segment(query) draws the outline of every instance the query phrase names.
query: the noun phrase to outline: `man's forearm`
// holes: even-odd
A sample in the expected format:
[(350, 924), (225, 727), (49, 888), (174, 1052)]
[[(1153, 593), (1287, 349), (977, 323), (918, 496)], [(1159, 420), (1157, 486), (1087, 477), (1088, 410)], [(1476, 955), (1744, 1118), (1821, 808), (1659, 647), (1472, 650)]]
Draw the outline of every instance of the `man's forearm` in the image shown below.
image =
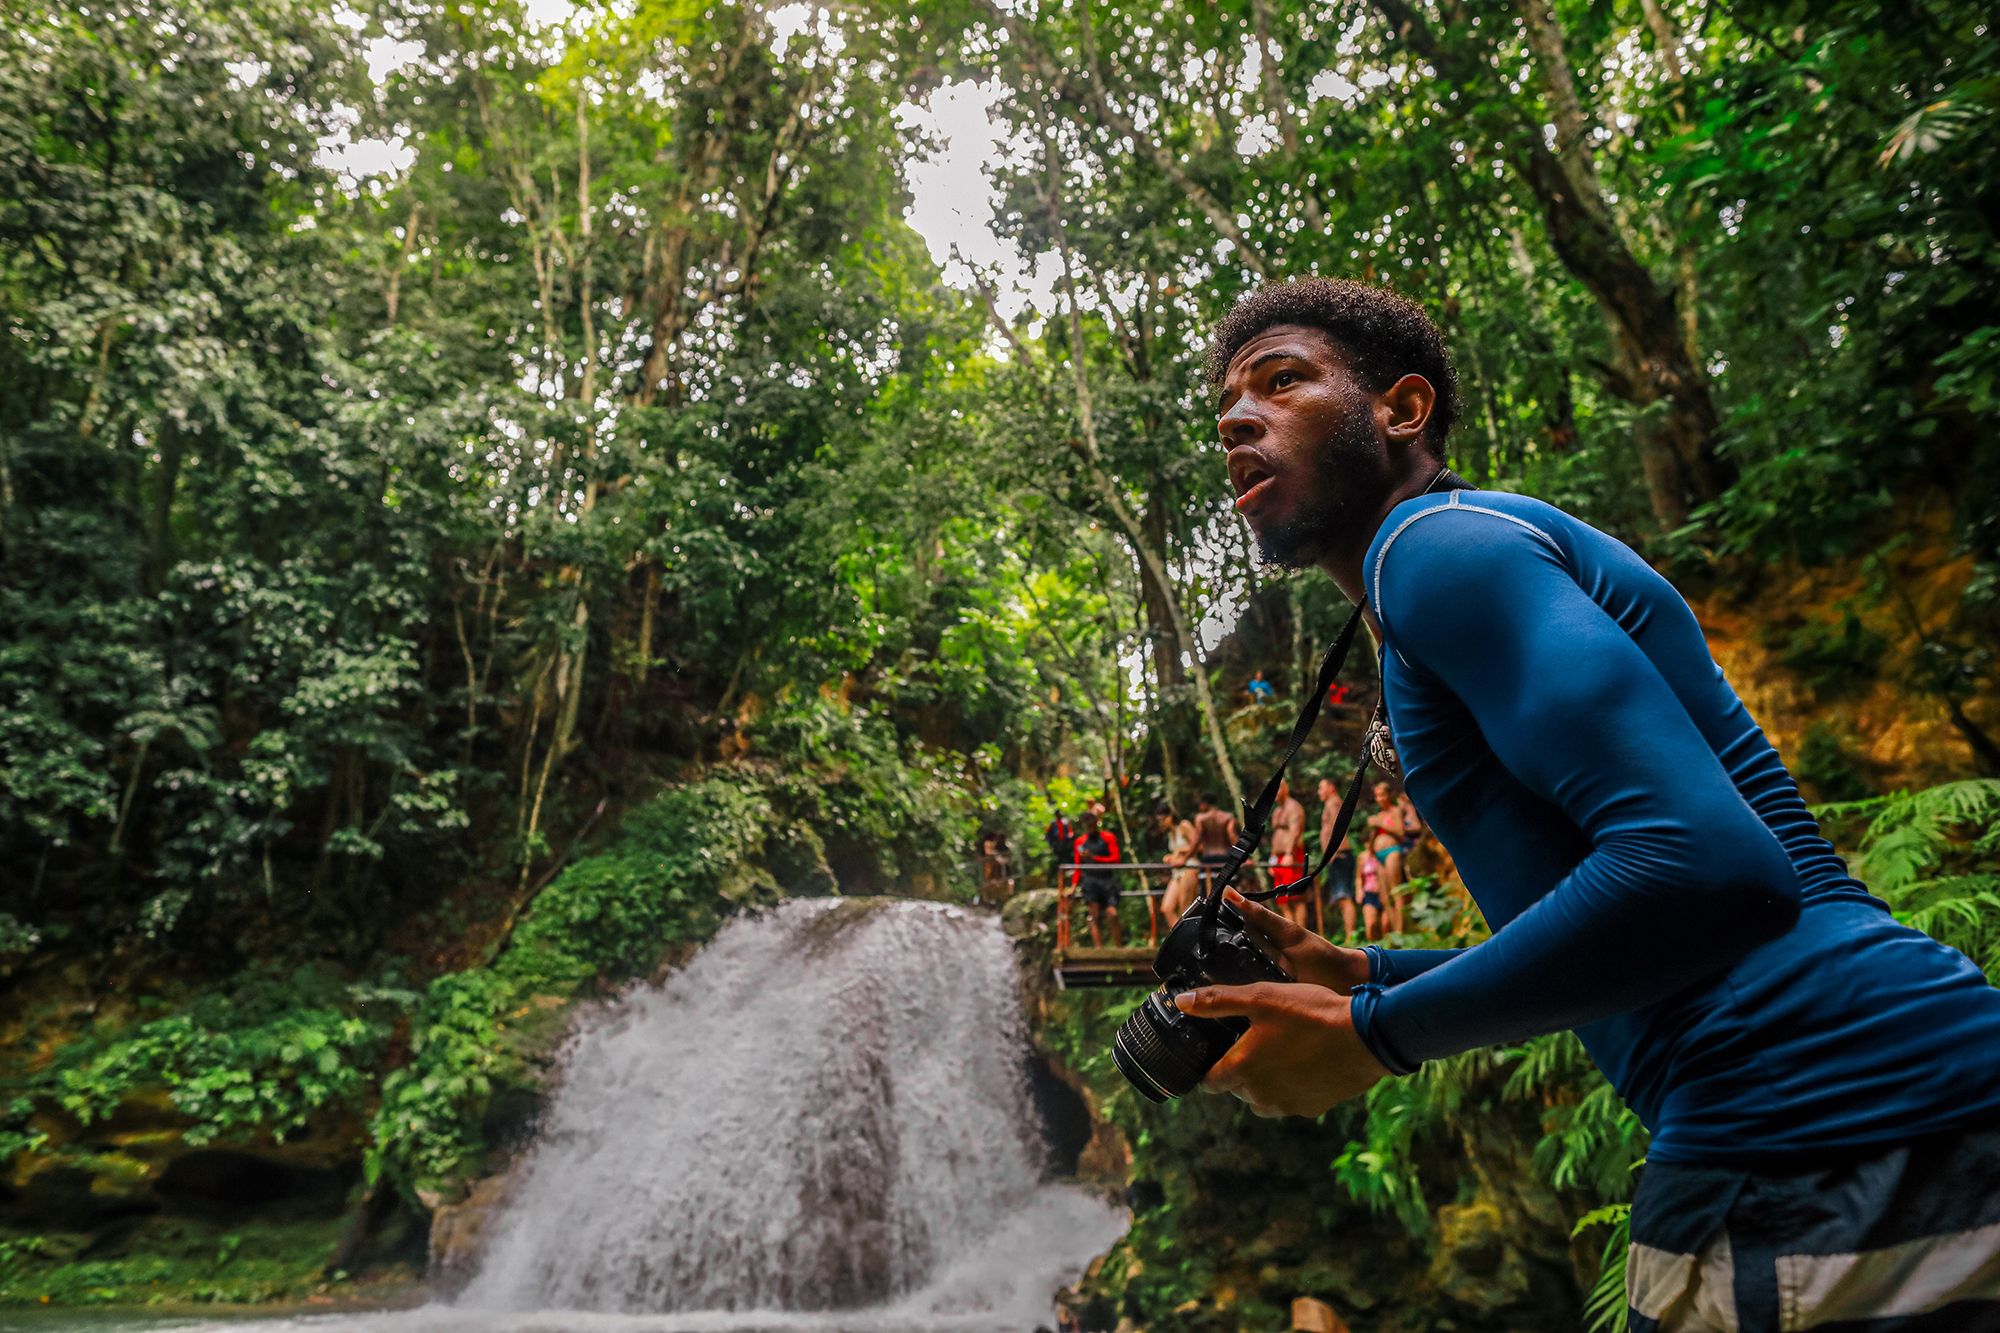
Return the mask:
[(1466, 952), (1465, 948), (1430, 950), (1412, 949), (1388, 950), (1372, 944), (1364, 946), (1369, 965), (1367, 984), (1387, 987), (1411, 980)]

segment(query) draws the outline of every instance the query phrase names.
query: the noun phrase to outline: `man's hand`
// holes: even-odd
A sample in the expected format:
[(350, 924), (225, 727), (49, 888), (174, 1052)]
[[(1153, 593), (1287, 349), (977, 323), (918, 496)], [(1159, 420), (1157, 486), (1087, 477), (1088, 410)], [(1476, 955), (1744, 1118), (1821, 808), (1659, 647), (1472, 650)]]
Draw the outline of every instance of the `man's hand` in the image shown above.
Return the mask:
[(1343, 995), (1367, 981), (1370, 969), (1365, 951), (1340, 947), (1278, 913), (1252, 902), (1232, 888), (1225, 891), (1225, 900), (1242, 914), (1248, 931), (1273, 953), (1296, 981), (1329, 988)]
[(1210, 1070), (1205, 1083), (1211, 1090), (1234, 1093), (1260, 1114), (1318, 1116), (1339, 1102), (1359, 1095), (1389, 1073), (1365, 1047), (1352, 1025), (1350, 999), (1319, 985), (1264, 982), (1243, 986), (1204, 987), (1177, 995), (1176, 1004), (1184, 1013), (1205, 1018), (1247, 1017), (1253, 1024)]

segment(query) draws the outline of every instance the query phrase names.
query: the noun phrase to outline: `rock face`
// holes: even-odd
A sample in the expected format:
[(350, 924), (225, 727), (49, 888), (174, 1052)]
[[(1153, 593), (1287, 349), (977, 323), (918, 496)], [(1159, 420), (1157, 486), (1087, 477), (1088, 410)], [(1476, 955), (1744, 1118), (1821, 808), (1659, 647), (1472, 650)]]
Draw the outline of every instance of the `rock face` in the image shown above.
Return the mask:
[(434, 1287), (448, 1296), (462, 1289), (477, 1270), (491, 1234), (490, 1222), (507, 1199), (510, 1175), (497, 1175), (477, 1182), (461, 1202), (435, 1206), (429, 1232), (429, 1277)]
[[(1924, 787), (1975, 771), (1965, 736), (1942, 699), (1919, 688), (1938, 669), (1929, 652), (1955, 642), (1977, 644), (1991, 638), (1967, 593), (1978, 572), (1974, 560), (1956, 548), (1942, 511), (1909, 516), (1910, 542), (1875, 554), (1879, 567), (1842, 561), (1806, 568), (1780, 562), (1759, 570), (1754, 588), (1694, 595), (1689, 599), (1712, 652), (1756, 720), (1807, 787), (1807, 799), (1843, 799), (1851, 793), (1827, 789), (1830, 778), (1843, 777), (1873, 791)], [(2000, 697), (1989, 676), (1961, 702), (1965, 722), (1991, 735), (2000, 732)]]
[(1070, 1067), (1057, 1045), (1047, 1040), (1055, 1028), (1051, 1007), (1055, 996), (1051, 981), (1058, 894), (1052, 889), (1019, 892), (1003, 905), (1001, 915), (1004, 932), (1014, 941), (1021, 986), (1022, 1007), (1038, 1054), (1029, 1074), (1050, 1143), (1055, 1147), (1057, 1172), (1121, 1195), (1131, 1182), (1132, 1150), (1121, 1131), (1111, 1121), (1100, 1104), (1105, 1091)]
[(1545, 1184), (1531, 1162), (1535, 1128), (1531, 1116), (1504, 1114), (1469, 1120), (1458, 1132), (1459, 1159), (1469, 1180), (1470, 1196), (1436, 1209), (1436, 1240), (1426, 1277), (1438, 1290), (1464, 1309), (1492, 1319), (1522, 1309), (1554, 1309), (1574, 1305), (1581, 1279), (1570, 1260), (1569, 1231), (1574, 1209)]
[(222, 1223), (275, 1215), (293, 1218), (318, 1213), (337, 1216), (360, 1173), (351, 1126), (335, 1126), (281, 1145), (273, 1141), (228, 1146), (192, 1145), (186, 1141), (187, 1121), (160, 1091), (128, 1098), (112, 1116), (86, 1126), (63, 1114), (44, 1111), (32, 1122), (41, 1144), (17, 1154), (9, 1164), (0, 1195), (0, 1224), (25, 1231), (91, 1232), (132, 1217), (162, 1213)]

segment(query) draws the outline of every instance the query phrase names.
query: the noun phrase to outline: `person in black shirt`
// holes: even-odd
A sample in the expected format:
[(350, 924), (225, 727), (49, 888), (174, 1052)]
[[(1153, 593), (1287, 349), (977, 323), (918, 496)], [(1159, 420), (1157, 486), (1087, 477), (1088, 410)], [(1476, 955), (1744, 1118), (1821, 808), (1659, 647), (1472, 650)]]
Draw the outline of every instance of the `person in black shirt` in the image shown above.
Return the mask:
[(1043, 835), (1051, 857), (1054, 882), (1059, 885), (1062, 881), (1063, 867), (1070, 862), (1076, 836), (1076, 829), (1061, 809), (1057, 809), (1050, 823), (1045, 827)]

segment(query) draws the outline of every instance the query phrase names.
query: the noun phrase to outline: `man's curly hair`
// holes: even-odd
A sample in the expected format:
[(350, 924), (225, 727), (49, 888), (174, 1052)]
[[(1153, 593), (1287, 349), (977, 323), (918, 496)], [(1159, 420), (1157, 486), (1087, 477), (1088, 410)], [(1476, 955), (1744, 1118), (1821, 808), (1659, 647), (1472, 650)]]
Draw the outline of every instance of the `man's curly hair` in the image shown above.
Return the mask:
[(1213, 329), (1205, 367), (1209, 391), (1219, 391), (1231, 361), (1246, 343), (1273, 326), (1292, 324), (1324, 330), (1341, 346), (1357, 376), (1373, 392), (1381, 392), (1407, 373), (1417, 373), (1430, 382), (1437, 396), (1425, 434), (1432, 445), (1440, 448), (1461, 413), (1458, 379), (1442, 334), (1421, 307), (1387, 287), (1316, 276), (1266, 284), (1245, 294)]

